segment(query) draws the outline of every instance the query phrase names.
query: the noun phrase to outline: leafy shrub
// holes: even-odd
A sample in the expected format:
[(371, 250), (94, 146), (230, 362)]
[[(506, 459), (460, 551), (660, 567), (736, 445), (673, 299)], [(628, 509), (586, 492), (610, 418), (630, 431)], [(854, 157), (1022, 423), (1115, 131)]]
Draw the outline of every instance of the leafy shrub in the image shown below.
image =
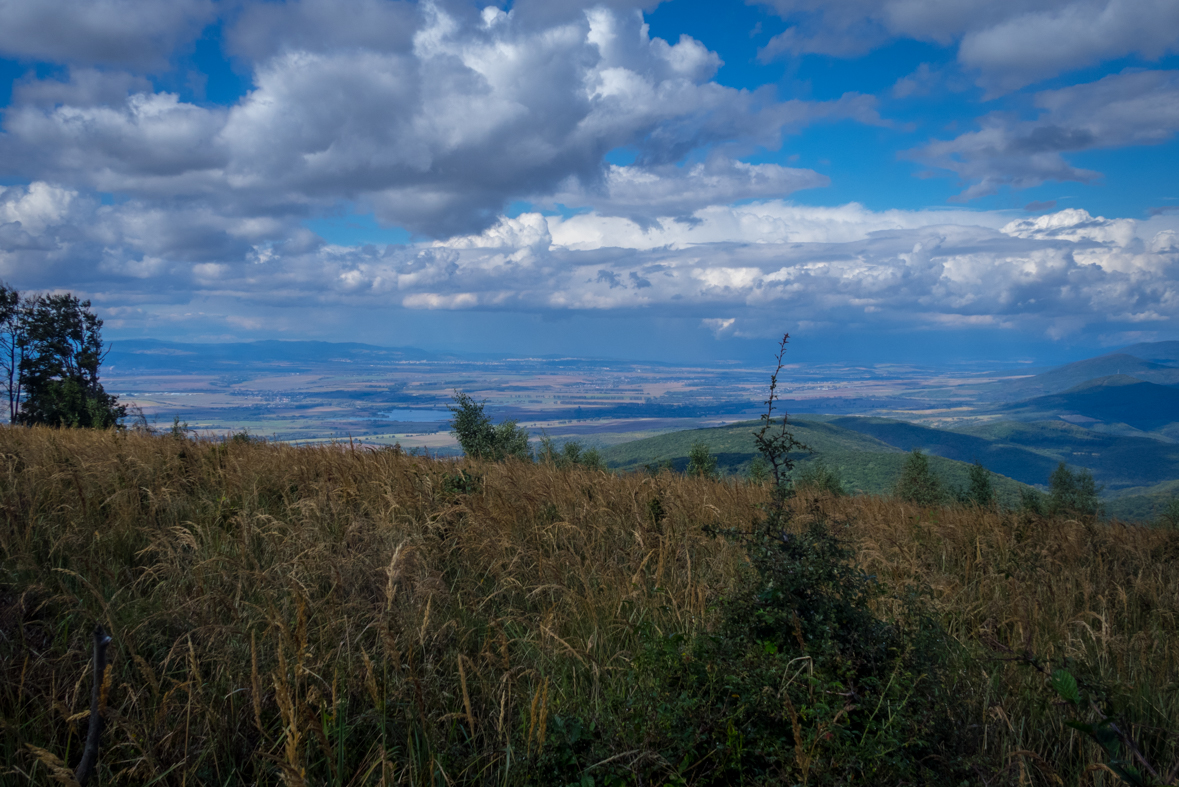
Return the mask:
[(605, 464), (597, 448), (587, 447), (577, 440), (567, 440), (558, 448), (553, 440), (546, 434), (541, 437), (540, 446), (537, 452), (537, 460), (542, 463), (554, 465), (562, 469), (575, 466), (580, 466), (592, 469), (605, 469)]
[(709, 478), (717, 478), (717, 458), (711, 454), (708, 444), (697, 440), (690, 449), (686, 471), (688, 475)]
[(441, 491), (444, 496), (457, 496), (479, 494), (482, 490), (483, 486), (481, 477), (469, 474), (460, 469), (455, 473), (444, 473), (441, 482)]
[(783, 338), (757, 443), (774, 479), (773, 493), (760, 521), (749, 530), (726, 529), (718, 533), (743, 544), (750, 561), (750, 575), (722, 604), (716, 630), (688, 639), (681, 635), (653, 638), (637, 660), (642, 678), (635, 702), (636, 724), (649, 730), (665, 760), (655, 782), (706, 785), (781, 783), (823, 784), (939, 782), (949, 776), (941, 754), (952, 744), (948, 694), (942, 672), (950, 641), (912, 591), (905, 599), (893, 599), (903, 612), (888, 621), (872, 610), (884, 591), (877, 581), (852, 563), (852, 553), (815, 509), (808, 527), (795, 529), (787, 502), (793, 493), (783, 477), (794, 465), (787, 452), (797, 444), (788, 431), (786, 418), (773, 419), (776, 383), (787, 338)]
[(1179, 498), (1173, 498), (1168, 501), (1158, 519), (1158, 525), (1172, 529), (1179, 529)]
[(756, 577), (723, 604), (722, 620), (716, 631), (686, 642), (682, 637), (658, 638), (640, 655), (639, 666), (651, 680), (643, 704), (645, 726), (654, 733), (667, 761), (677, 764), (675, 776), (698, 785), (781, 783), (840, 784), (938, 782), (941, 751), (950, 747), (949, 700), (941, 672), (949, 642), (915, 596), (904, 601), (905, 615), (890, 622), (873, 615), (869, 604), (883, 593), (876, 581), (851, 564), (851, 551), (817, 518), (803, 533), (781, 533), (777, 539), (752, 550)]
[(1033, 488), (1029, 487), (1025, 487), (1020, 490), (1020, 497), (1019, 510), (1027, 515), (1043, 516), (1046, 512), (1048, 508), (1045, 495)]
[(1066, 464), (1062, 461), (1050, 476), (1049, 487), (1048, 513), (1055, 516), (1063, 516), (1073, 518), (1096, 518), (1101, 512), (1099, 497), (1101, 489), (1097, 486), (1090, 471), (1084, 468), (1076, 472), (1070, 471)]
[(475, 402), (469, 395), (457, 390), (453, 398), (455, 405), (447, 406), (454, 415), (452, 419), (452, 430), (465, 454), (473, 458), (501, 461), (510, 457), (531, 461), (531, 454), (527, 431), (519, 426), (516, 420), (506, 420), (497, 425), (493, 424), (490, 417), (484, 412), (484, 402)]
[(762, 456), (755, 456), (750, 464), (748, 475), (750, 482), (757, 484), (763, 483), (769, 479), (770, 473), (769, 465)]
[(981, 508), (989, 508), (993, 506), (996, 500), (994, 487), (991, 478), (991, 472), (976, 460), (969, 470), (969, 487), (967, 491), (967, 501)]
[(945, 498), (944, 486), (938, 475), (930, 468), (927, 455), (914, 448), (906, 461), (896, 485), (896, 496), (903, 500), (922, 506), (933, 506), (941, 504)]
[(821, 460), (816, 460), (805, 465), (794, 480), (795, 486), (800, 489), (809, 489), (813, 491), (838, 497), (845, 494), (838, 472)]

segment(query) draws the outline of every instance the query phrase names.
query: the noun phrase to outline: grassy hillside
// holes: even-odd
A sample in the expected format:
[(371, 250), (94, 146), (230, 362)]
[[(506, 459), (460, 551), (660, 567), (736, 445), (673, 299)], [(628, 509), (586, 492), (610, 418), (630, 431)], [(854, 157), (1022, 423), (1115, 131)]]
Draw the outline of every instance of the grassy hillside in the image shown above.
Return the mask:
[[(980, 440), (886, 419), (840, 418), (818, 421), (802, 417), (791, 421), (791, 430), (797, 439), (813, 449), (813, 453), (798, 452), (792, 456), (800, 472), (811, 462), (820, 461), (837, 471), (846, 490), (853, 493), (884, 494), (892, 492), (910, 449), (916, 446), (937, 454), (930, 442), (930, 435), (941, 435), (967, 442)], [(666, 462), (681, 473), (687, 467), (689, 450), (695, 442), (705, 442), (718, 460), (718, 469), (725, 474), (746, 475), (755, 454), (752, 432), (759, 427), (759, 422), (751, 421), (718, 428), (680, 431), (613, 446), (601, 452), (609, 467), (622, 470), (634, 470)], [(961, 461), (936, 455), (931, 457), (931, 466), (951, 487), (964, 488), (968, 486), (969, 465), (973, 460)], [(1001, 499), (1009, 504), (1018, 500), (1020, 484), (1009, 478), (996, 476), (994, 482)], [(1042, 477), (1046, 479), (1055, 463), (1031, 453), (1033, 460), (1043, 463), (1047, 469)], [(921, 439), (908, 440), (911, 434)]]
[[(0, 428), (0, 782), (48, 784), (55, 757), (73, 766), (86, 729), (90, 632), (97, 620), (113, 635), (99, 785), (403, 785), (728, 784), (897, 784), (896, 772), (923, 774), (904, 783), (975, 785), (1115, 785), (1100, 749), (1065, 724), (1072, 717), (1095, 720), (1087, 705), (1074, 712), (1054, 701), (1046, 676), (1011, 657), (1028, 651), (1103, 691), (1148, 759), (1169, 765), (1179, 754), (1173, 732), (1179, 705), (1179, 533), (1029, 518), (968, 508), (921, 509), (881, 497), (799, 498), (780, 549), (799, 550), (810, 532), (832, 533), (849, 544), (855, 567), (874, 577), (878, 588), (856, 602), (881, 618), (860, 633), (919, 630), (924, 669), (860, 681), (875, 656), (868, 638), (837, 684), (824, 682), (819, 664), (840, 655), (805, 637), (799, 619), (828, 601), (815, 594), (781, 630), (730, 617), (754, 577), (743, 546), (708, 531), (758, 522), (767, 489), (742, 482), (556, 469), (544, 465), (437, 461), (398, 453), (232, 441), (215, 443), (127, 434)], [(729, 641), (746, 649), (740, 660), (708, 660), (706, 649)], [(761, 775), (728, 778), (744, 762)], [(803, 588), (823, 587), (817, 574)]]

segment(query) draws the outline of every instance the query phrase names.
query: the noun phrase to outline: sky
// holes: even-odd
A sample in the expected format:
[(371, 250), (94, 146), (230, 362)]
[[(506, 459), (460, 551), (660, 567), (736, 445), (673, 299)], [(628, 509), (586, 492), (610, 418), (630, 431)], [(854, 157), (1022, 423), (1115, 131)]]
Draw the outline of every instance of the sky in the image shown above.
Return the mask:
[(1175, 0), (520, 0), (489, 5), (465, 0), (289, 0), (0, 0), (0, 278), (24, 292), (69, 291), (91, 300), (110, 340), (229, 341), (311, 339), (482, 353), (597, 356), (676, 361), (770, 358), (783, 331), (792, 334), (791, 358), (819, 362), (1065, 362), (1140, 341), (1179, 339), (1179, 8)]

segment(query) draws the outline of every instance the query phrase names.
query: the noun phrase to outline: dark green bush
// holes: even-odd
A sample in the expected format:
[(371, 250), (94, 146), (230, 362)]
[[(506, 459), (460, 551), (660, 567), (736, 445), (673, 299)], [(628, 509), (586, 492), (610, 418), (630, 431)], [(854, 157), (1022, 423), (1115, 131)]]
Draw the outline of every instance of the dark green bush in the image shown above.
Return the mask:
[(938, 475), (930, 468), (927, 455), (914, 448), (906, 461), (896, 485), (896, 496), (904, 500), (923, 506), (934, 506), (943, 503), (945, 498), (944, 486)]
[[(914, 590), (903, 598), (888, 599), (893, 614), (886, 619), (874, 611), (884, 592), (881, 585), (854, 564), (849, 550), (815, 508), (806, 527), (795, 527), (788, 502), (793, 493), (785, 478), (793, 464), (787, 452), (798, 445), (787, 429), (786, 419), (773, 419), (777, 370), (756, 441), (773, 478), (773, 493), (761, 519), (748, 530), (728, 529), (717, 534), (743, 543), (750, 562), (749, 578), (721, 603), (717, 627), (692, 638), (646, 636), (647, 645), (636, 660), (637, 684), (630, 709), (633, 728), (645, 730), (646, 740), (629, 743), (662, 753), (659, 761), (638, 769), (648, 783), (708, 785), (753, 784), (945, 784), (960, 776), (946, 665), (953, 645)], [(779, 372), (786, 339), (779, 352)], [(928, 468), (922, 454), (914, 458)]]
[(994, 487), (991, 478), (991, 472), (976, 460), (969, 470), (969, 478), (970, 484), (966, 494), (967, 501), (981, 508), (988, 508), (993, 506), (996, 500)]
[(822, 520), (817, 519), (800, 533), (780, 533), (771, 542), (751, 549), (755, 575), (743, 590), (725, 601), (717, 630), (686, 642), (682, 637), (656, 638), (637, 661), (647, 680), (638, 712), (677, 778), (697, 785), (757, 784), (942, 783), (954, 776), (955, 743), (943, 665), (948, 662), (950, 641), (928, 613), (917, 594), (897, 600), (900, 613), (888, 621), (873, 613), (870, 604), (883, 593), (877, 581), (851, 564), (851, 552)]
[(1074, 518), (1095, 518), (1101, 514), (1101, 505), (1099, 499), (1101, 490), (1096, 484), (1090, 470), (1082, 469), (1075, 472), (1069, 470), (1063, 460), (1049, 478), (1049, 496), (1047, 510), (1050, 515)]

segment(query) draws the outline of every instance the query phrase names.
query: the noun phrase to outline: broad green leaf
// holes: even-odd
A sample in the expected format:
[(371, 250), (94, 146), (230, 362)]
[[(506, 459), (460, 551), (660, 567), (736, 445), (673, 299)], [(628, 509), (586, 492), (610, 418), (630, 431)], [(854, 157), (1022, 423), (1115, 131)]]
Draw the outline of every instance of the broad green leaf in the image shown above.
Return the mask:
[(1079, 704), (1081, 699), (1075, 678), (1067, 671), (1063, 669), (1058, 669), (1053, 672), (1050, 682), (1053, 689), (1065, 700), (1074, 704)]

